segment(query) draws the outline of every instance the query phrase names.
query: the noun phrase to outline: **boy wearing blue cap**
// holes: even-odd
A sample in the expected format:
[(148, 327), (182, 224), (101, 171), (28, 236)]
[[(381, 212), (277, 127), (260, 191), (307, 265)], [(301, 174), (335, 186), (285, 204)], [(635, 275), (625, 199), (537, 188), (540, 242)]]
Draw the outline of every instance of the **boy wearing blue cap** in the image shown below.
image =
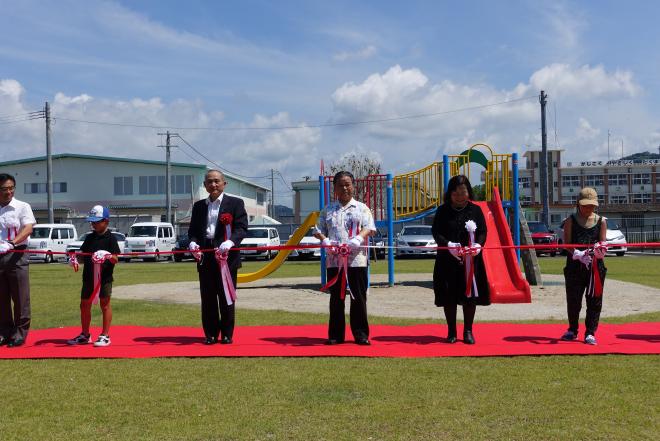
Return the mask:
[[(85, 253), (83, 261), (84, 265), (82, 277), (82, 283), (80, 309), (82, 332), (76, 337), (66, 342), (71, 345), (87, 344), (91, 342), (90, 328), (92, 304), (99, 296), (103, 320), (102, 332), (94, 343), (96, 347), (110, 346), (109, 330), (112, 319), (112, 310), (110, 304), (110, 300), (112, 288), (114, 266), (117, 262), (120, 249), (116, 239), (108, 229), (109, 219), (109, 212), (107, 208), (96, 204), (91, 210), (86, 220), (91, 223), (92, 231), (85, 239), (80, 249), (80, 253)], [(70, 261), (71, 266), (77, 266), (77, 259), (73, 255)]]

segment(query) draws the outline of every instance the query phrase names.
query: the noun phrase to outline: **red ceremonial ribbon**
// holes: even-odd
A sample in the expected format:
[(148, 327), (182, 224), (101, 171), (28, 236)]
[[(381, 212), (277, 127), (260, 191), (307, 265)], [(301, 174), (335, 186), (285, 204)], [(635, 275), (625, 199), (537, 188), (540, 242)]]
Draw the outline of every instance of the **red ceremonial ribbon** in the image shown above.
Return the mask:
[[(341, 284), (340, 299), (345, 301), (345, 293), (347, 278), (348, 258), (350, 254), (350, 247), (346, 244), (342, 244), (338, 246), (330, 248), (330, 250), (338, 255), (340, 260), (340, 266), (338, 271), (335, 277), (331, 280), (326, 283), (320, 290), (324, 293), (326, 291), (337, 282), (343, 271), (343, 276), (341, 279)], [(352, 292), (351, 295), (352, 298)]]
[[(598, 259), (594, 253), (593, 257), (593, 261), (591, 265), (590, 278), (589, 286), (587, 291), (588, 295), (591, 295), (595, 297), (601, 297), (603, 292), (603, 284), (598, 267)], [(595, 249), (601, 246), (597, 243), (593, 248)]]
[(216, 249), (215, 254), (216, 261), (218, 262), (225, 298), (228, 305), (232, 305), (235, 301), (237, 297), (230, 270), (227, 262), (228, 254), (227, 252), (220, 252), (220, 250)]

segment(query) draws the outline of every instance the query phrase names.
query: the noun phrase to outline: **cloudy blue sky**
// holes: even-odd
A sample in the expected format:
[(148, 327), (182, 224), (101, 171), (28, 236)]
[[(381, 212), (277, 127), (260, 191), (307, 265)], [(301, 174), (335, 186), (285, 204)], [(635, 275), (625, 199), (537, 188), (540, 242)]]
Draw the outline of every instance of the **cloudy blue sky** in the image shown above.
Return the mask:
[[(45, 154), (44, 120), (24, 121), (24, 113), (42, 109), (45, 101), (52, 104), (54, 153), (84, 153), (155, 159), (164, 158), (159, 133), (169, 126), (198, 151), (225, 169), (268, 186), (271, 167), (283, 174), (276, 190), (277, 203), (291, 205), (290, 181), (317, 175), (321, 158), (327, 163), (350, 152), (362, 152), (381, 159), (384, 170), (396, 173), (411, 171), (480, 141), (491, 145), (498, 152), (520, 152), (540, 148), (539, 90), (548, 92), (548, 146), (565, 149), (565, 160), (608, 159), (608, 130), (611, 158), (639, 151), (657, 151), (660, 144), (660, 52), (657, 48), (659, 1), (464, 1), (153, 1), (0, 1), (0, 162)], [(181, 162), (209, 162), (180, 140), (172, 158)]]

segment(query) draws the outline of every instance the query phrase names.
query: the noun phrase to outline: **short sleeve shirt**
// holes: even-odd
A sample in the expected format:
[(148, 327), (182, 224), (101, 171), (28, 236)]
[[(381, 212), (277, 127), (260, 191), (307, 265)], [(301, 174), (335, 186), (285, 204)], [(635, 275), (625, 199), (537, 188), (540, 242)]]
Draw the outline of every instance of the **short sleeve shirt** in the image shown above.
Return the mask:
[[(25, 226), (31, 224), (36, 224), (36, 220), (29, 204), (13, 198), (6, 206), (0, 208), (0, 239), (5, 241), (12, 240), (16, 237), (21, 229)], [(15, 243), (16, 246), (27, 244), (27, 240), (20, 243)]]
[[(376, 231), (375, 225), (371, 211), (364, 203), (352, 199), (343, 207), (339, 201), (335, 201), (323, 209), (319, 218), (319, 228), (323, 234), (331, 240), (343, 244), (348, 243), (349, 240), (354, 237), (363, 229), (367, 229), (372, 231)], [(358, 250), (352, 250), (348, 262), (349, 266), (354, 267), (367, 267), (368, 261), (366, 248), (361, 248)], [(339, 267), (340, 263), (340, 258), (336, 255), (328, 253), (326, 260), (326, 267)]]
[[(79, 250), (84, 253), (93, 253), (100, 250), (104, 250), (109, 252), (114, 255), (121, 253), (117, 240), (107, 229), (105, 233), (100, 235), (95, 232), (91, 232), (85, 239)], [(114, 266), (111, 262), (106, 260), (102, 265), (101, 282), (105, 284), (113, 281), (113, 276)], [(93, 282), (93, 263), (90, 255), (86, 255), (83, 260), (84, 264), (83, 275), (83, 279), (89, 282)]]

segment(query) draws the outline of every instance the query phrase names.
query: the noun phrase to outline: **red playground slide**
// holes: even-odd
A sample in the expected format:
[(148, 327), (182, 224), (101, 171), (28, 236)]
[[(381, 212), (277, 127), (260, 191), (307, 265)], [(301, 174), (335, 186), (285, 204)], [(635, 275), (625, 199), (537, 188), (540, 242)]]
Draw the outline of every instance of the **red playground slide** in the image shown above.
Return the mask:
[(483, 211), (488, 231), (485, 247), (482, 253), (489, 283), (491, 303), (531, 303), (531, 292), (529, 283), (522, 277), (518, 262), (515, 248), (491, 248), (502, 246), (510, 246), (514, 245), (512, 237), (503, 209), (498, 189), (494, 189), (492, 202), (475, 202)]

